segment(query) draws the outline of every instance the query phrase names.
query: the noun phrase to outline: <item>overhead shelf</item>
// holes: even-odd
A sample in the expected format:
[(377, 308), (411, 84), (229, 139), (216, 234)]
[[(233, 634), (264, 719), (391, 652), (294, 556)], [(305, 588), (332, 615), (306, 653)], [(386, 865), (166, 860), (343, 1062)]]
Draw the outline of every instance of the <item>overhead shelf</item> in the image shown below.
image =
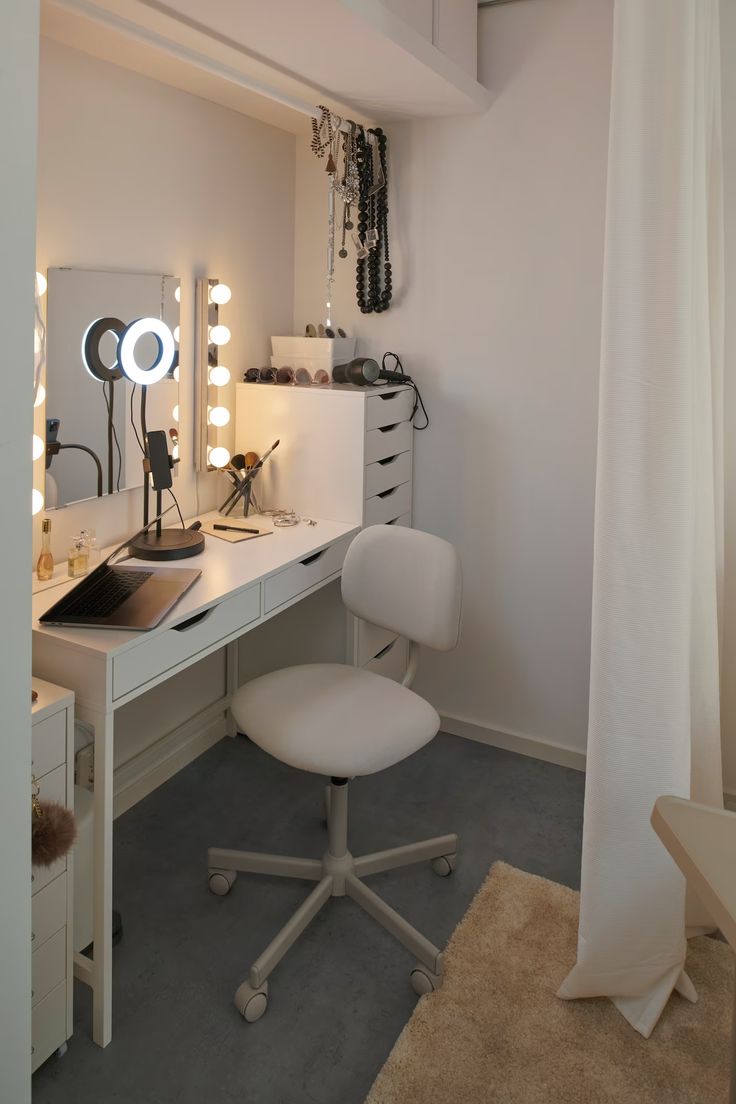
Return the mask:
[[(303, 0), (207, 0), (170, 0), (166, 4), (153, 0), (42, 0), (42, 33), (56, 40), (299, 134), (316, 103), (326, 102), (333, 111), (366, 122), (462, 114), (486, 110), (490, 94), (461, 63), (432, 43), (428, 34), (437, 30), (437, 0), (312, 0), (306, 5)], [(407, 7), (414, 16), (428, 4), (427, 28), (417, 18), (409, 22), (396, 13)], [(464, 4), (454, 0), (447, 32), (457, 30), (456, 21)], [(471, 27), (462, 28), (466, 56)]]

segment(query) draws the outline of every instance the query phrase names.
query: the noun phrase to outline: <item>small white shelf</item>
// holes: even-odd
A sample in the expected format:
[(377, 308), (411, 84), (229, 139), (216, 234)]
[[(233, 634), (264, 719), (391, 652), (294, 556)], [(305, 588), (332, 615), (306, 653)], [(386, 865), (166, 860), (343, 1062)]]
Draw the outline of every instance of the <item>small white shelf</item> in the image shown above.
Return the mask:
[[(42, 0), (42, 32), (49, 37), (291, 131), (302, 134), (315, 105), (326, 101), (333, 110), (363, 123), (420, 117), (450, 116), (487, 110), (491, 95), (470, 71), (395, 12), (396, 4), (375, 0), (287, 0), (268, 5), (258, 0), (169, 0), (165, 5), (142, 0)], [(436, 0), (447, 7), (447, 21), (473, 20), (467, 30), (475, 33), (476, 8), (450, 0)]]

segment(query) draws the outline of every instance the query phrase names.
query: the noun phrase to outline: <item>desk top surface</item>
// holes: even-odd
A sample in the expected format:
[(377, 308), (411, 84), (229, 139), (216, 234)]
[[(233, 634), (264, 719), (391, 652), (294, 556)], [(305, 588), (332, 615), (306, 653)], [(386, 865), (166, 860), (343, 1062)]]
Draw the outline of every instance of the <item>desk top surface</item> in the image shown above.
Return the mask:
[[(360, 527), (352, 524), (318, 519), (313, 527), (303, 522), (291, 527), (274, 527), (271, 517), (250, 516), (249, 520), (257, 527), (273, 529), (272, 535), (235, 543), (207, 536), (204, 552), (195, 557), (153, 565), (151, 561), (125, 560), (126, 564), (202, 570), (200, 577), (156, 628), (147, 632), (86, 628), (41, 626), (37, 619), (77, 582), (69, 579), (33, 595), (32, 612), (34, 633), (62, 640), (68, 646), (97, 653), (119, 653), (209, 608), (219, 602), (306, 558), (342, 538), (357, 533)], [(200, 515), (201, 522), (224, 520), (216, 511)], [(103, 551), (103, 558), (115, 547)]]
[(710, 911), (715, 921), (732, 947), (736, 950), (736, 813), (699, 804), (682, 798), (668, 796), (657, 799), (652, 816), (653, 826), (677, 864)]

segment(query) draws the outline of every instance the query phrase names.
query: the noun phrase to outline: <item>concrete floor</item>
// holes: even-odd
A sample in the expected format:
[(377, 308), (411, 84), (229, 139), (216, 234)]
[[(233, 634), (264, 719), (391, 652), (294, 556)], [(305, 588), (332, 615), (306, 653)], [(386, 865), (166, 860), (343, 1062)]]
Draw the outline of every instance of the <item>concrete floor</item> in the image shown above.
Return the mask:
[[(251, 963), (308, 892), (307, 884), (241, 874), (229, 897), (215, 898), (207, 889), (206, 848), (211, 845), (320, 856), (326, 843), (322, 821), (323, 779), (285, 767), (242, 738), (224, 740), (115, 822), (115, 906), (124, 914), (124, 941), (115, 949), (113, 1043), (103, 1051), (91, 1044), (89, 991), (77, 982), (75, 1032), (64, 1059), (51, 1058), (33, 1077), (33, 1104), (360, 1104), (416, 1003), (408, 978), (412, 957), (349, 899), (333, 899), (270, 977), (270, 1009), (259, 1023), (246, 1025), (231, 1002)], [(371, 886), (442, 947), (496, 859), (576, 888), (579, 884), (584, 778), (581, 773), (441, 734), (432, 744), (395, 768), (351, 784), (350, 839), (355, 855), (454, 830), (461, 835), (458, 868), (451, 878), (439, 879), (426, 864), (372, 877)]]

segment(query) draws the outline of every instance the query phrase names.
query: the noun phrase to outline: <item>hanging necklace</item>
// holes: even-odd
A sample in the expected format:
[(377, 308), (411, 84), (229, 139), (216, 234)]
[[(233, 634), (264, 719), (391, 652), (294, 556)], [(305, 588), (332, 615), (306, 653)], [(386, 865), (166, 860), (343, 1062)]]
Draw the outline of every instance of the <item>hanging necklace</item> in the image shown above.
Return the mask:
[(392, 295), (392, 270), (389, 253), (388, 228), (388, 210), (387, 139), (381, 128), (361, 133), (357, 137), (356, 159), (360, 181), (360, 195), (358, 205), (358, 232), (355, 236), (357, 249), (356, 282), (357, 301), (362, 313), (381, 313), (389, 308)]

